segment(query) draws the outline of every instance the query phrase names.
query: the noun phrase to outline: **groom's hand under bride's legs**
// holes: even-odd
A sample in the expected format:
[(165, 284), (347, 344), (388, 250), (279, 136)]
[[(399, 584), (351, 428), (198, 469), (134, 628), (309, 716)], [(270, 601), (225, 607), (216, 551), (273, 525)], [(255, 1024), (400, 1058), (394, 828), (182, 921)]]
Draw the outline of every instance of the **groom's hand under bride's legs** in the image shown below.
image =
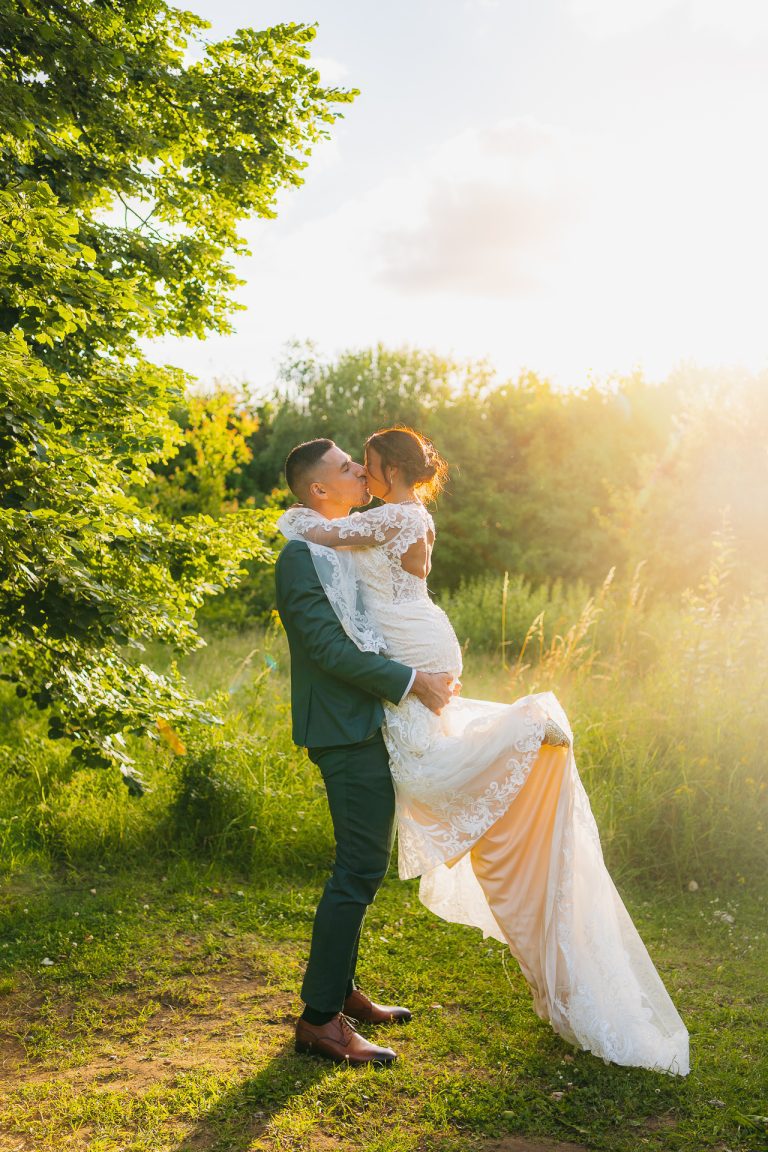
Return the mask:
[(443, 708), (447, 706), (454, 693), (455, 677), (448, 673), (433, 673), (417, 671), (410, 693), (414, 695), (431, 711), (439, 715)]

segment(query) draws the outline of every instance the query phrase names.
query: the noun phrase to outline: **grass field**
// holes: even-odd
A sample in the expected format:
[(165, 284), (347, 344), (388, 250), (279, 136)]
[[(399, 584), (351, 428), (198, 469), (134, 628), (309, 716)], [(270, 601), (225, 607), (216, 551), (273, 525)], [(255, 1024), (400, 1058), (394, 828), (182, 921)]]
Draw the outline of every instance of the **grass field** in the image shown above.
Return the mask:
[(768, 1147), (768, 941), (763, 837), (765, 720), (758, 708), (763, 681), (753, 630), (730, 621), (724, 631), (745, 665), (731, 657), (728, 697), (704, 654), (694, 692), (683, 693), (690, 649), (680, 628), (672, 655), (659, 655), (659, 636), (670, 635), (660, 618), (642, 620), (646, 634), (617, 646), (622, 614), (616, 605), (598, 643), (595, 624), (541, 651), (530, 666), (469, 655), (464, 693), (505, 699), (552, 683), (574, 720), (577, 758), (602, 831), (606, 854), (622, 894), (691, 1033), (692, 1072), (685, 1080), (611, 1066), (567, 1047), (533, 1012), (527, 987), (501, 944), (431, 917), (418, 902), (416, 882), (399, 882), (394, 867), (368, 917), (361, 978), (371, 995), (411, 1006), (413, 1023), (367, 1030), (398, 1049), (400, 1060), (391, 1070), (348, 1070), (294, 1054), (291, 1035), (314, 907), (331, 858), (332, 841), (322, 788), (310, 764), (289, 744), (284, 641), (274, 630), (221, 638), (187, 661), (187, 671), (201, 691), (217, 693), (226, 721), (219, 730), (189, 734), (187, 755), (136, 745), (151, 792), (137, 802), (109, 772), (68, 769), (62, 749), (44, 740), (39, 725), (13, 696), (2, 697), (0, 854), (6, 873), (0, 912), (0, 1151), (193, 1152), (300, 1149), (394, 1152), (566, 1148), (748, 1152)]
[(291, 1032), (313, 909), (324, 872), (306, 867), (250, 875), (181, 857), (162, 866), (15, 877), (3, 897), (2, 1056), (3, 1099), (0, 1108), (0, 1149), (146, 1152), (267, 1149), (449, 1150), (493, 1147), (505, 1135), (555, 1139), (594, 1149), (752, 1150), (766, 1146), (768, 1063), (766, 1056), (768, 939), (765, 902), (754, 894), (726, 900), (705, 889), (679, 896), (624, 891), (625, 898), (691, 1033), (692, 1073), (684, 1080), (606, 1065), (589, 1054), (571, 1051), (532, 1011), (527, 987), (500, 945), (472, 931), (435, 921), (418, 903), (415, 884), (389, 878), (369, 916), (361, 977), (372, 995), (409, 1004), (415, 1013), (412, 1025), (368, 1030), (376, 1039), (396, 1046), (401, 1060), (389, 1071), (347, 1070), (293, 1053)]

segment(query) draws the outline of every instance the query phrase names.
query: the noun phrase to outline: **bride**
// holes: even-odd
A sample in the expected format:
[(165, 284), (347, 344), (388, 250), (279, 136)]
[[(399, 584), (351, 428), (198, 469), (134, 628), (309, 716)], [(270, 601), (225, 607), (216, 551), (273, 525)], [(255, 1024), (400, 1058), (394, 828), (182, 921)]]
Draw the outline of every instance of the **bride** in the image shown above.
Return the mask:
[[(384, 735), (396, 791), (400, 877), (421, 876), (419, 895), (424, 905), (445, 920), (474, 926), (510, 947), (530, 987), (536, 1012), (567, 1041), (614, 1063), (685, 1075), (689, 1072), (688, 1034), (613, 884), (604, 863), (596, 824), (576, 767), (568, 719), (552, 692), (526, 696), (509, 705), (455, 697), (438, 716), (411, 695), (398, 705), (385, 703)], [(369, 492), (383, 501), (382, 506), (331, 520), (302, 505), (288, 510), (278, 524), (285, 537), (307, 541), (328, 596), (349, 635), (363, 648), (385, 647), (388, 657), (426, 671), (461, 673), (461, 648), (446, 614), (430, 599), (426, 584), (435, 536), (434, 521), (423, 503), (438, 494), (448, 469), (429, 441), (409, 428), (397, 427), (375, 433), (366, 442), (365, 463)]]

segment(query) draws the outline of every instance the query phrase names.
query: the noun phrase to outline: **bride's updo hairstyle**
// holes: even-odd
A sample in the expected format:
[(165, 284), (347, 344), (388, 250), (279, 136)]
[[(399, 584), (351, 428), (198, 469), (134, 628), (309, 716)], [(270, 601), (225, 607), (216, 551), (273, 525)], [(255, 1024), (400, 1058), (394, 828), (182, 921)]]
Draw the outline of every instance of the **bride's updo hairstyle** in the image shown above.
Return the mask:
[(444, 486), (448, 476), (447, 464), (428, 439), (411, 428), (402, 424), (373, 433), (365, 442), (365, 448), (374, 450), (380, 458), (384, 470), (395, 466), (407, 484), (415, 489), (422, 500), (431, 501), (437, 497)]

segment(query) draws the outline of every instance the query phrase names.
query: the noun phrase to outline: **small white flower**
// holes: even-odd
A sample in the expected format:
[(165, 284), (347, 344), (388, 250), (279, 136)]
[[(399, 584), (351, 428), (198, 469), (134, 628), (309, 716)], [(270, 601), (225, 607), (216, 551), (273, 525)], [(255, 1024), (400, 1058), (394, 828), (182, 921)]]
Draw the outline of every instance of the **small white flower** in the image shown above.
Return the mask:
[(45, 957), (41, 962), (41, 966), (53, 966), (54, 961), (47, 957)]

